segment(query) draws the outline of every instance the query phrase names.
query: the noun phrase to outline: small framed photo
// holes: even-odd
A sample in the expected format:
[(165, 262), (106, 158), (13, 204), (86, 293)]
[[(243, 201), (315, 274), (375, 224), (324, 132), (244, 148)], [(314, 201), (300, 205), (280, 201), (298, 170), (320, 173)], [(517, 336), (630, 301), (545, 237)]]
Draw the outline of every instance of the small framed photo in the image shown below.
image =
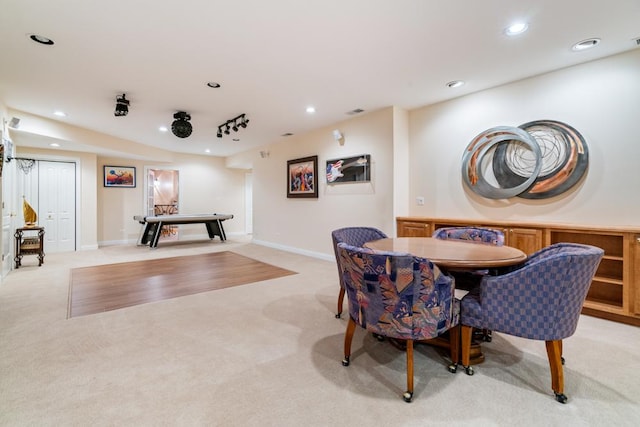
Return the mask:
[(287, 198), (318, 198), (318, 156), (306, 157), (287, 161)]
[(136, 167), (120, 166), (116, 166), (104, 165), (104, 187), (109, 187), (132, 188), (136, 187)]

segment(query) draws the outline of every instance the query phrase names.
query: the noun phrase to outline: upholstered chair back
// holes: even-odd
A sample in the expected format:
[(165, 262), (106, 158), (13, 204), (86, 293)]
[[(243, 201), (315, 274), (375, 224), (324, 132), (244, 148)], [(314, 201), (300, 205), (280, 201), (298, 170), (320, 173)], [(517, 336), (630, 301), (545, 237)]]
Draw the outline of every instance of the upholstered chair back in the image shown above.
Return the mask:
[(349, 315), (361, 327), (378, 335), (400, 339), (411, 340), (429, 339), (436, 337), (457, 324), (459, 315), (458, 304), (454, 297), (454, 280), (428, 260), (411, 255), (394, 252), (381, 252), (340, 243), (338, 248), (343, 280), (348, 297)]
[(503, 232), (499, 230), (479, 227), (446, 227), (438, 229), (433, 233), (432, 237), (444, 240), (461, 240), (479, 243), (490, 244), (498, 246), (504, 245), (505, 236)]
[(604, 254), (604, 250), (592, 246), (569, 243), (557, 243), (535, 253), (519, 268), (504, 275), (483, 277), (479, 295), (468, 295), (461, 301), (461, 323), (476, 328), (485, 328), (525, 338), (541, 340), (560, 340), (570, 336), (575, 332), (581, 310), (593, 277)]
[(373, 227), (347, 227), (343, 228), (337, 229), (332, 232), (332, 239), (339, 275), (339, 280), (340, 288), (338, 300), (336, 317), (340, 318), (342, 311), (343, 301), (345, 293), (341, 270), (340, 261), (337, 248), (338, 243), (345, 243), (352, 246), (361, 247), (367, 242), (381, 239), (389, 237), (385, 233), (378, 229)]

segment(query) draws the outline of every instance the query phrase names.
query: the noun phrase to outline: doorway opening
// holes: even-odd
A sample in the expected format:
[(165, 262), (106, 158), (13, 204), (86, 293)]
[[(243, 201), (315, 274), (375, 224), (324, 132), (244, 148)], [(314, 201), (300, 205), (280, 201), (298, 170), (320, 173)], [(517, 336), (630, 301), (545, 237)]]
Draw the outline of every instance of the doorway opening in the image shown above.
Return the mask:
[[(180, 213), (179, 202), (179, 170), (148, 167), (146, 175), (146, 205), (145, 210), (148, 216), (165, 215), (174, 215)], [(160, 240), (179, 240), (179, 225), (163, 226)]]

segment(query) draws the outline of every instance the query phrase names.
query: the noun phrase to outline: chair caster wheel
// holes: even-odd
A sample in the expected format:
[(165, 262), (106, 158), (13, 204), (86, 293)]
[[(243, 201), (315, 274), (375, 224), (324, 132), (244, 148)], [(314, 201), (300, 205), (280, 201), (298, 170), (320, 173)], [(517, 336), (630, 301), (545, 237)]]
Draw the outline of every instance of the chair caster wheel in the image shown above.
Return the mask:
[(408, 403), (410, 403), (412, 400), (413, 393), (408, 391), (403, 394), (403, 400)]
[(349, 357), (345, 357), (342, 361), (342, 365), (346, 367), (347, 366), (349, 366), (350, 362)]
[(556, 400), (561, 403), (564, 404), (566, 403), (568, 399), (567, 396), (562, 393), (556, 393), (554, 392)]
[(374, 333), (373, 332), (374, 339), (375, 337), (377, 341), (381, 342), (385, 341), (385, 337), (381, 335)]
[(489, 343), (492, 342), (492, 337), (491, 335), (487, 335), (484, 337), (484, 341)]
[(337, 313), (335, 316), (335, 318), (340, 319), (341, 317), (341, 313)]
[(453, 363), (448, 366), (448, 371), (451, 373), (456, 373), (458, 365), (455, 363)]
[(474, 370), (472, 366), (469, 366), (465, 367), (465, 373), (469, 376), (471, 376), (475, 374)]

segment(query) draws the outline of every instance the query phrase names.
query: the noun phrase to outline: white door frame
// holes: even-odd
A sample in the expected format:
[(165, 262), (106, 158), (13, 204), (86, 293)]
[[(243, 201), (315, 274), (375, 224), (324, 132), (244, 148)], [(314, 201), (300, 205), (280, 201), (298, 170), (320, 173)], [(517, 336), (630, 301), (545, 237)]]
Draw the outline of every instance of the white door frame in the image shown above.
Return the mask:
[[(81, 182), (80, 178), (81, 172), (81, 159), (76, 157), (71, 157), (55, 155), (39, 154), (32, 154), (28, 152), (22, 152), (18, 157), (29, 158), (38, 161), (64, 162), (71, 163), (75, 163), (75, 251), (79, 251), (81, 240), (81, 219), (80, 221), (81, 193)], [(17, 209), (22, 206), (22, 200), (17, 200), (21, 197), (14, 193), (14, 207)], [(12, 236), (15, 232), (16, 224), (12, 224)], [(15, 181), (12, 186), (15, 188), (17, 184)], [(15, 249), (12, 249), (12, 256), (14, 256)]]

